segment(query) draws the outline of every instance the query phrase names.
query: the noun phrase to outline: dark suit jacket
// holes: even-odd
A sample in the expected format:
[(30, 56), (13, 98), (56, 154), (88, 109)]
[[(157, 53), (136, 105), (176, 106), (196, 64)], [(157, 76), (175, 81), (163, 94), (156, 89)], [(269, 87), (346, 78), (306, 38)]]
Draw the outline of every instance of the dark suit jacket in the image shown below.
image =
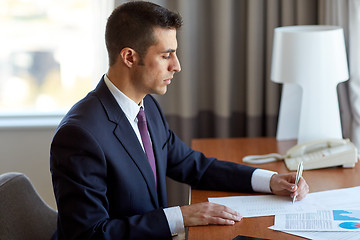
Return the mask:
[(252, 191), (251, 184), (251, 178), (254, 168), (244, 166), (205, 157), (202, 153), (193, 150), (185, 145), (170, 129), (158, 104), (153, 97), (149, 95), (144, 98), (144, 104), (147, 116), (148, 127), (152, 140), (157, 167), (158, 189), (156, 190), (153, 174), (145, 154), (128, 120), (102, 79), (95, 90), (91, 92), (71, 109), (61, 122), (56, 132), (51, 145), (50, 166), (54, 191), (58, 208), (58, 228), (56, 237), (62, 239), (172, 239), (165, 215), (162, 208), (167, 207), (165, 177), (168, 176), (178, 181), (186, 183), (194, 187), (201, 188), (237, 191)]

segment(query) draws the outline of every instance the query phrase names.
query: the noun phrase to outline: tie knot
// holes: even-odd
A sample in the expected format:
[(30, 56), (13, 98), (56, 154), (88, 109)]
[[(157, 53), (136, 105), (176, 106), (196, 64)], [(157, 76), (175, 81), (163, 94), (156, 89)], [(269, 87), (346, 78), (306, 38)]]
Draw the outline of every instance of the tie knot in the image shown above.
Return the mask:
[(145, 113), (142, 107), (141, 107), (139, 112), (137, 116), (138, 120), (139, 121), (146, 122), (146, 118)]

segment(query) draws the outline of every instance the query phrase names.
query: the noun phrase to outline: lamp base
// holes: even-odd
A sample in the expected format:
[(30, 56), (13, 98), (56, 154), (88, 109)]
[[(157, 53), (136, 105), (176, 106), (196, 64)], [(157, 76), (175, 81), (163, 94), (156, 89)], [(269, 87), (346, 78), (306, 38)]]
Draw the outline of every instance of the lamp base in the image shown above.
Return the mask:
[(277, 140), (284, 140), (297, 139), (298, 144), (301, 143), (318, 139), (333, 138), (342, 138), (342, 133), (339, 109), (338, 98), (335, 84), (325, 84), (319, 88), (309, 87), (301, 87), (296, 84), (287, 83), (283, 86), (277, 133)]
[(276, 140), (288, 140), (297, 139), (299, 130), (300, 113), (302, 90), (299, 85), (292, 83), (283, 84), (282, 91), (278, 122), (277, 129)]

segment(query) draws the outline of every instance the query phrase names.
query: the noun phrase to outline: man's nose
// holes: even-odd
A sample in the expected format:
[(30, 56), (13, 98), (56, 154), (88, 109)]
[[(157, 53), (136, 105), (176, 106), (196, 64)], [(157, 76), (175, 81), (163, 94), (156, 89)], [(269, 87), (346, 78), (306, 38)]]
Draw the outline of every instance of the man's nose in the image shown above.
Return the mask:
[(179, 72), (181, 71), (181, 66), (178, 58), (175, 54), (174, 57), (174, 58), (172, 63), (170, 67), (170, 71)]

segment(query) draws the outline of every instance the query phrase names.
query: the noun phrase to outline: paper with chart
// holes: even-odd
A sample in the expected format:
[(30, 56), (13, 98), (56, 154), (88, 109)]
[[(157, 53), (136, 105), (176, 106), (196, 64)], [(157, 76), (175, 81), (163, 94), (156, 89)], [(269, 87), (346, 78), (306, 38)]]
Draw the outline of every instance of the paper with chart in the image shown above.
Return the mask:
[(296, 231), (356, 231), (360, 231), (360, 210), (319, 210), (316, 212), (311, 212), (288, 214), (275, 215), (275, 225), (271, 228), (275, 230)]
[(259, 195), (257, 196), (236, 196), (232, 197), (212, 198), (208, 198), (209, 202), (211, 202), (227, 206), (234, 210), (238, 212), (244, 217), (249, 217), (268, 216), (277, 214), (292, 213), (297, 213), (309, 211), (316, 211), (315, 207), (316, 203), (313, 202), (311, 198), (306, 198), (301, 201), (296, 201), (293, 205), (291, 197), (286, 196), (264, 195)]
[(281, 231), (283, 232), (294, 235), (310, 239), (317, 240), (359, 240), (359, 232), (333, 232), (335, 231), (329, 232), (318, 232), (310, 231), (312, 232), (300, 231)]
[[(322, 231), (281, 231), (283, 232), (294, 235), (310, 239), (317, 240), (359, 240), (359, 232), (355, 231), (351, 231), (343, 232), (345, 231), (340, 232), (330, 231), (326, 232)], [(273, 229), (273, 225), (272, 227), (269, 227), (269, 229)]]
[[(355, 209), (360, 210), (360, 187), (351, 187), (353, 188), (348, 188), (312, 193), (307, 195), (314, 198), (322, 203), (321, 205), (322, 209)], [(284, 230), (283, 232), (311, 239), (322, 240), (359, 240), (359, 232), (354, 231), (342, 232), (337, 232), (331, 231), (327, 232), (319, 231), (288, 231)], [(356, 225), (352, 227), (357, 227), (356, 224), (351, 224), (349, 225)], [(273, 230), (273, 225), (272, 227), (268, 227)]]

